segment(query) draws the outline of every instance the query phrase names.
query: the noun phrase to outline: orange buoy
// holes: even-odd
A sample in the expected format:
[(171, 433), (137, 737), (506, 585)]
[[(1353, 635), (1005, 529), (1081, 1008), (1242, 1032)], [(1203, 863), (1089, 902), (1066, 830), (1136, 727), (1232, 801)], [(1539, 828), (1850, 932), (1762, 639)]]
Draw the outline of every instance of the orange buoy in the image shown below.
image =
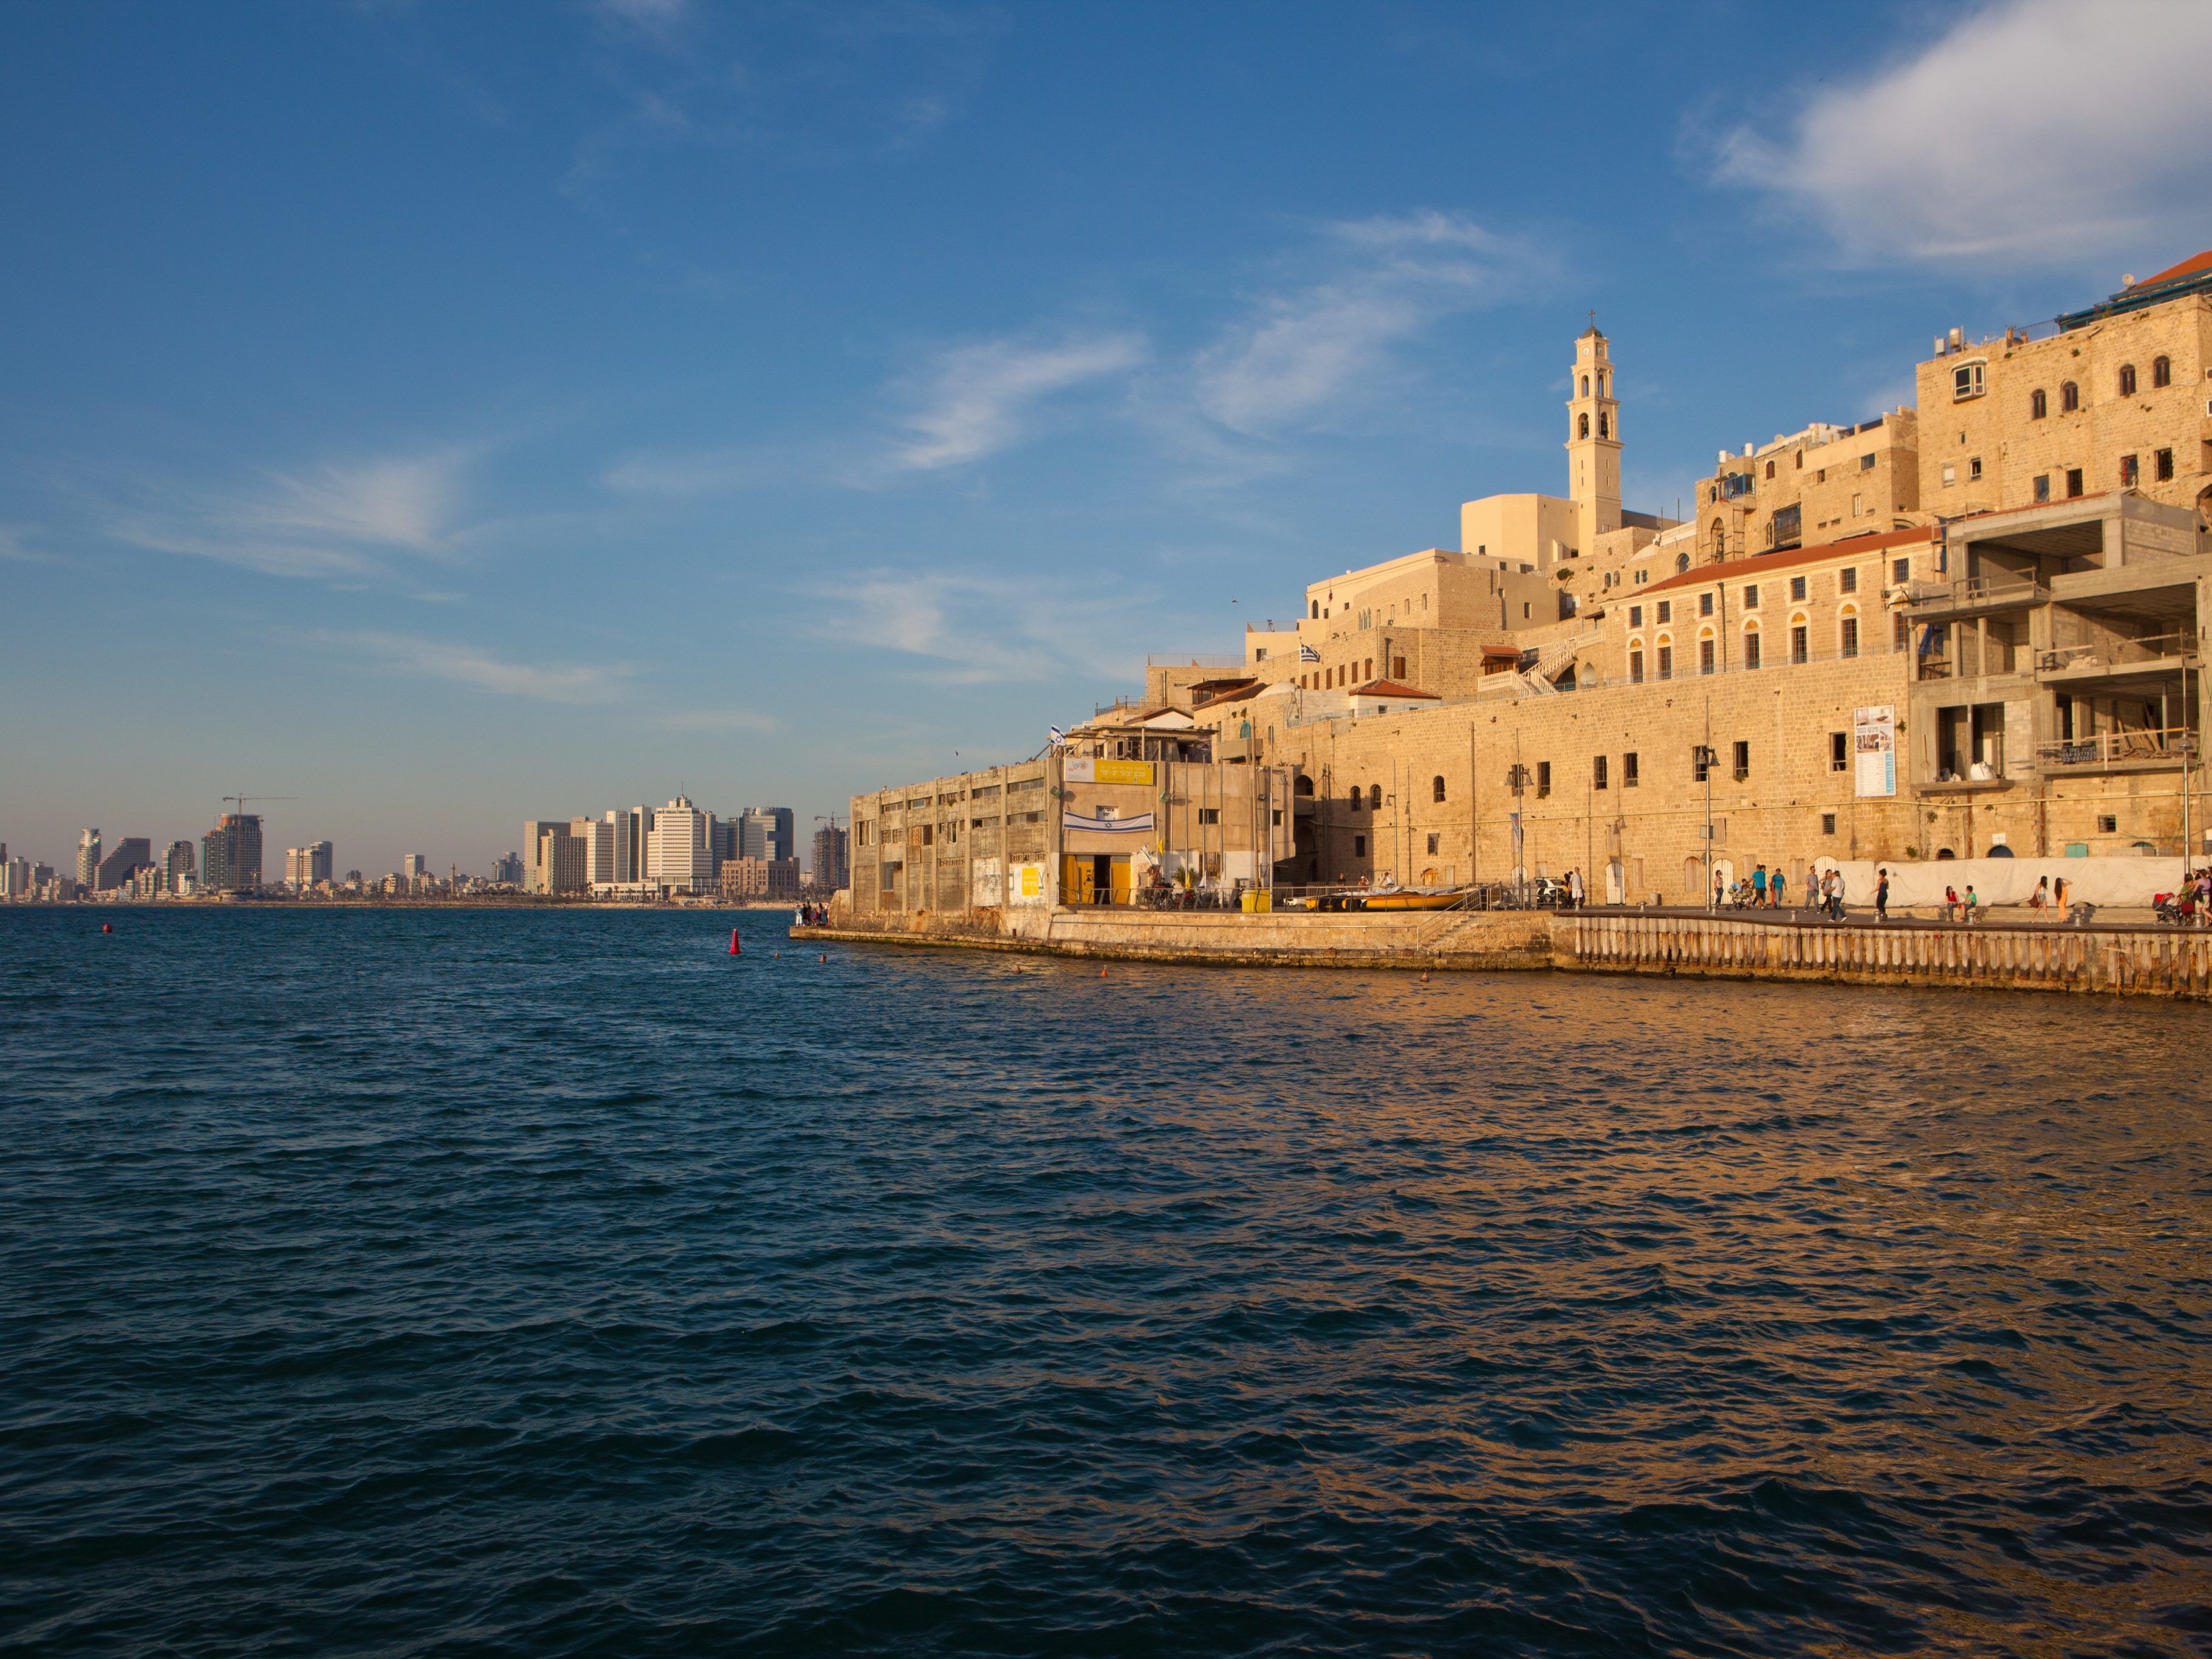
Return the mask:
[(1107, 969), (1102, 967), (1099, 972), (1099, 977), (1107, 977)]
[(732, 927), (727, 954), (735, 957), (742, 954), (738, 929)]

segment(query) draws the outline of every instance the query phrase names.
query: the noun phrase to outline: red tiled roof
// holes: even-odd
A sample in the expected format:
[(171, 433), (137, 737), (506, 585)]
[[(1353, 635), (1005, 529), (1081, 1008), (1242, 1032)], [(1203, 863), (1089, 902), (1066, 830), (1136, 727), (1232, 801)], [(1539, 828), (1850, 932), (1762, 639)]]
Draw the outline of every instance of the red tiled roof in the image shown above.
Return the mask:
[(2155, 287), (2212, 269), (2212, 250), (2207, 250), (2137, 283), (2123, 290), (2123, 294), (2130, 294)]
[(1632, 591), (1621, 596), (1621, 601), (1638, 600), (1668, 590), (1758, 576), (1769, 572), (1932, 539), (1936, 532), (1927, 527), (1850, 537), (1838, 541), (1720, 562), (1702, 564), (1638, 592)]
[(1432, 700), (1441, 700), (1440, 695), (1425, 691), (1390, 679), (1376, 679), (1352, 689), (1352, 695), (1356, 696)]

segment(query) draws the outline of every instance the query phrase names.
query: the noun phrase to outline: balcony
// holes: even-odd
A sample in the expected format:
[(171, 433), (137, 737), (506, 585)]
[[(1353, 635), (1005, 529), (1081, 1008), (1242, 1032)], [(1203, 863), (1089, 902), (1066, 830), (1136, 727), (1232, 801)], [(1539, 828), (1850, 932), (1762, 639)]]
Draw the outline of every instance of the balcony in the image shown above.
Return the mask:
[(1970, 619), (2008, 610), (2034, 606), (2046, 601), (2048, 593), (2033, 577), (2010, 574), (1980, 576), (1948, 582), (1917, 580), (1889, 589), (1888, 604), (1907, 607), (1915, 621), (1928, 623)]
[(2118, 637), (2038, 652), (2035, 668), (2039, 680), (2058, 688), (2078, 688), (2160, 676), (2178, 677), (2195, 662), (2194, 640), (2189, 634), (2179, 632), (2141, 637)]
[(2039, 744), (2035, 753), (2038, 763), (2046, 772), (2057, 774), (2160, 769), (2178, 766), (2197, 753), (2196, 733), (2186, 727), (2111, 732)]

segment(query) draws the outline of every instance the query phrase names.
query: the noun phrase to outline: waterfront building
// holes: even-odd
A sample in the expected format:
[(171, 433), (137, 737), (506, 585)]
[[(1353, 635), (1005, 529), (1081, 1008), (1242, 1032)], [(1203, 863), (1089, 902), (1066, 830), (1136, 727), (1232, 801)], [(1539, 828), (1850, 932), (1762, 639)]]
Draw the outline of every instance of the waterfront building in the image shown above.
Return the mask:
[(98, 860), (91, 884), (95, 891), (116, 891), (127, 889), (139, 871), (153, 866), (149, 839), (143, 837), (127, 837), (118, 841), (112, 851)]
[(666, 806), (655, 811), (648, 839), (647, 882), (668, 891), (688, 893), (715, 891), (713, 855), (708, 836), (709, 816), (695, 806), (687, 797), (679, 795)]
[(756, 900), (775, 901), (797, 900), (801, 889), (798, 861), (787, 859), (769, 860), (741, 855), (724, 862), (716, 876), (722, 897), (734, 901)]
[[(489, 880), (494, 884), (521, 887), (526, 876), (524, 864), (520, 854), (512, 850), (497, 856), (493, 861)], [(349, 879), (358, 879), (356, 872), (349, 875)]]
[(88, 828), (82, 831), (76, 854), (75, 879), (82, 886), (93, 886), (96, 883), (98, 869), (102, 857), (102, 844), (100, 832), (97, 828)]
[(201, 888), (210, 893), (250, 892), (259, 889), (262, 875), (262, 825), (258, 815), (229, 812), (221, 816), (216, 827), (201, 838)]
[(744, 811), (737, 821), (738, 855), (769, 861), (789, 860), (796, 858), (795, 814), (789, 807), (756, 807)]
[(539, 891), (556, 896), (585, 891), (588, 889), (586, 848), (583, 840), (571, 833), (566, 823), (548, 825), (539, 837), (537, 863)]
[(190, 840), (172, 841), (166, 850), (162, 862), (165, 890), (174, 895), (182, 895), (197, 878), (193, 845)]
[(641, 805), (624, 809), (611, 809), (605, 817), (613, 827), (613, 873), (611, 879), (620, 885), (644, 882), (648, 861), (648, 839), (653, 819), (653, 809)]
[(617, 880), (615, 855), (616, 828), (611, 815), (601, 817), (579, 817), (570, 821), (569, 832), (583, 844), (586, 884), (594, 887)]
[(410, 853), (404, 855), (402, 874), (410, 886), (418, 884), (426, 878), (428, 874), (426, 856), (418, 853)]
[(21, 857), (8, 858), (3, 846), (0, 846), (0, 898), (20, 900), (27, 897), (33, 890), (33, 867), (30, 860)]
[(544, 837), (552, 832), (568, 833), (568, 821), (552, 821), (528, 820), (523, 825), (523, 843), (527, 866), (523, 884), (527, 891), (548, 891), (540, 856), (540, 851)]

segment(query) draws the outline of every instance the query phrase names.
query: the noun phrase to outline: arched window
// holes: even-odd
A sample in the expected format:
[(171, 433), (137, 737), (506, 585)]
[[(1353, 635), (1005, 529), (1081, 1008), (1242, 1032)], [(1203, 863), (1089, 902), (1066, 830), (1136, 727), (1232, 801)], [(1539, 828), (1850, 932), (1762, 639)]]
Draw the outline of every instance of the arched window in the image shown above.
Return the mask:
[(1608, 434), (1608, 416), (1601, 410), (1597, 416), (1597, 430), (1599, 438), (1606, 438)]
[(1350, 789), (1347, 804), (1351, 811), (1357, 811), (1361, 808), (1364, 803), (1364, 793), (1360, 787), (1354, 785)]
[(1370, 810), (1379, 811), (1382, 802), (1382, 792), (1378, 783), (1370, 787), (1369, 803)]
[(1432, 779), (1432, 799), (1434, 802), (1440, 803), (1445, 802), (1447, 798), (1445, 781), (1442, 775), (1437, 775)]
[(1590, 427), (1589, 417), (1586, 413), (1578, 416), (1578, 438), (1588, 439), (1590, 434)]
[(1690, 556), (1686, 551), (1678, 555), (1675, 563), (1675, 570), (1677, 574), (1686, 573), (1690, 568)]
[(1586, 397), (1590, 395), (1591, 387), (1589, 377), (1586, 374), (1581, 377), (1580, 386), (1580, 396)]
[(2154, 388), (2163, 388), (2171, 386), (2172, 373), (2170, 359), (2163, 355), (2154, 358), (2152, 366), (2152, 384)]
[(2080, 407), (2079, 392), (2077, 385), (2070, 380), (2063, 383), (2060, 389), (2062, 412), (2076, 412)]
[(1318, 601), (1311, 601), (1310, 607), (1310, 619), (1320, 619), (1320, 605)]
[(2037, 388), (2031, 395), (2030, 417), (2038, 420), (2045, 418), (2047, 412), (2047, 395), (2042, 388)]
[(1294, 795), (1302, 798), (1311, 798), (1316, 794), (1314, 780), (1310, 776), (1301, 774), (1297, 779), (1294, 785)]
[(1601, 369), (1598, 373), (1596, 384), (1598, 395), (1601, 397), (1607, 395), (1606, 380), (1606, 372)]
[(2130, 397), (2136, 394), (2137, 388), (2137, 373), (2134, 364), (2123, 365), (2118, 373), (2118, 396)]
[(1713, 521), (1712, 530), (1714, 557), (1718, 560), (1725, 557), (1727, 539), (1725, 526), (1723, 520), (1717, 519)]
[(1771, 459), (1765, 464), (1765, 477), (1768, 479), (1773, 479), (1776, 476), (1776, 463)]

